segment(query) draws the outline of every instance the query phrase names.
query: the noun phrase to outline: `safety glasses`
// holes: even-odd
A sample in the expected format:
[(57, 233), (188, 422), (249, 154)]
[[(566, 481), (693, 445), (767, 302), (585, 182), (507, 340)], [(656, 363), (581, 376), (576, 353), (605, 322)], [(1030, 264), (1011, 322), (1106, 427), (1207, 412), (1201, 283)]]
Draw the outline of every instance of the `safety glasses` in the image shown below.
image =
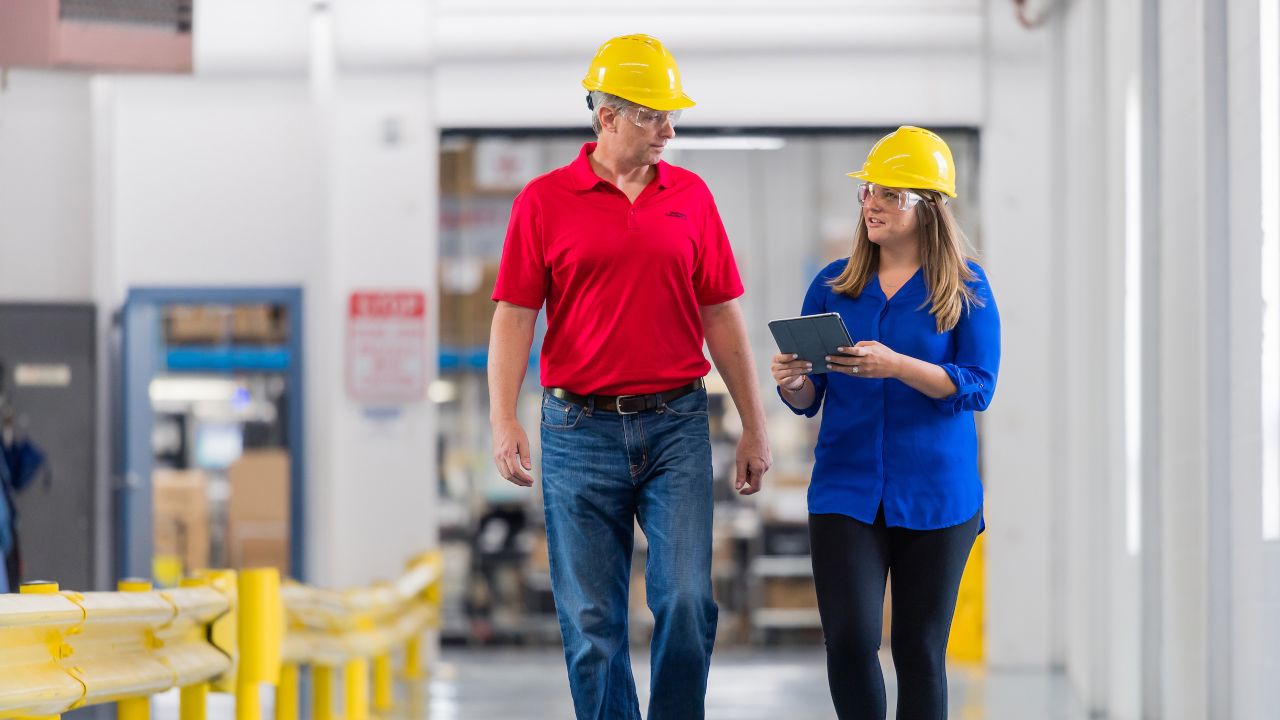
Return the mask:
[(653, 130), (661, 129), (668, 121), (674, 127), (680, 119), (682, 110), (666, 111), (661, 111), (638, 107), (634, 107), (621, 113), (638, 127)]
[(858, 196), (859, 203), (865, 207), (874, 198), (881, 207), (905, 213), (925, 198), (912, 191), (886, 187), (872, 183), (861, 183), (859, 187)]

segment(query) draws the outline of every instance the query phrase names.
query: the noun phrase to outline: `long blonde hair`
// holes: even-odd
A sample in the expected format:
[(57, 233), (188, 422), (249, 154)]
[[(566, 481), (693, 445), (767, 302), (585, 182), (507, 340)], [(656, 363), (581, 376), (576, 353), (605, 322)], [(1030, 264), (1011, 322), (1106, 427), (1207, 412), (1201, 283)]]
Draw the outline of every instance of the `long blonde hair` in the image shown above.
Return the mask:
[[(927, 299), (920, 307), (928, 306), (939, 333), (953, 330), (964, 312), (975, 306), (984, 306), (983, 302), (967, 284), (977, 279), (968, 262), (974, 259), (969, 251), (969, 243), (941, 193), (930, 190), (913, 190), (924, 198), (915, 205), (920, 236), (920, 258), (927, 290)], [(829, 283), (834, 291), (857, 299), (878, 270), (880, 249), (869, 240), (864, 215), (859, 213), (850, 260), (844, 271)]]

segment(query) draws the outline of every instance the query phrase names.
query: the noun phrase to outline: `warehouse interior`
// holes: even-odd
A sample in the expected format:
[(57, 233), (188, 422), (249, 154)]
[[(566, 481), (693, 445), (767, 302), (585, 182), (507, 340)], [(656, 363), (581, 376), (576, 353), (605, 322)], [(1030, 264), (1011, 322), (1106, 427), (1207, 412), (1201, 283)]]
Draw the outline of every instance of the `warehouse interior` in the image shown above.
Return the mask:
[[(66, 590), (107, 591), (129, 576), (172, 588), (195, 569), (269, 567), (315, 587), (341, 589), (395, 579), (418, 552), (440, 552), (440, 625), (429, 634), (430, 675), (410, 715), (433, 718), (572, 717), (551, 587), (540, 490), (507, 483), (492, 464), (487, 373), (493, 287), (514, 199), (531, 179), (569, 163), (593, 136), (580, 82), (594, 50), (609, 37), (638, 31), (659, 37), (678, 59), (685, 89), (696, 98), (662, 158), (701, 175), (717, 201), (746, 290), (740, 301), (765, 405), (774, 463), (761, 494), (741, 498), (730, 486), (741, 421), (716, 370), (707, 379), (715, 486), (712, 581), (721, 615), (707, 698), (707, 718), (832, 717), (809, 555), (806, 500), (817, 427), (778, 403), (767, 359), (777, 350), (767, 321), (796, 315), (814, 272), (847, 254), (859, 211), (854, 171), (879, 137), (903, 124), (934, 129), (952, 148), (958, 173), (954, 208), (1001, 303), (1003, 355), (996, 401), (978, 420), (986, 529), (969, 560), (949, 649), (950, 718), (1262, 719), (1280, 704), (1280, 509), (1280, 11), (1272, 0), (877, 0), (584, 2), (580, 0), (25, 0), (0, 7), (0, 414), (6, 449), (29, 440), (46, 462), (15, 495), (26, 580), (57, 580)], [(647, 698), (650, 613), (644, 602), (644, 535), (638, 532), (629, 617), (638, 692)], [(542, 316), (518, 409), (525, 428), (537, 428)], [(152, 701), (155, 715), (178, 717), (173, 693)]]

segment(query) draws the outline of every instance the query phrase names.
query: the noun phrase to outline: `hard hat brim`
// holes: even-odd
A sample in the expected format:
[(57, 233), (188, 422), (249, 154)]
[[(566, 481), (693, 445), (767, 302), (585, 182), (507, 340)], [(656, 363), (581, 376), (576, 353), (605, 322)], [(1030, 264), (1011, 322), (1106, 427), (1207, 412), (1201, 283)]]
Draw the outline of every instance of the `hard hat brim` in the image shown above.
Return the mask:
[(601, 91), (610, 93), (629, 101), (648, 108), (661, 111), (671, 111), (685, 109), (695, 106), (696, 102), (686, 94), (682, 92), (677, 96), (660, 98), (648, 97), (633, 93), (613, 92), (604, 89), (597, 83), (589, 82), (585, 78), (582, 83), (582, 87), (589, 92)]
[(953, 198), (957, 198), (956, 190), (944, 187), (939, 187), (926, 183), (912, 183), (908, 181), (903, 183), (893, 182), (887, 182), (871, 177), (871, 174), (864, 170), (846, 173), (847, 177), (874, 183), (890, 187), (913, 190), (933, 190)]

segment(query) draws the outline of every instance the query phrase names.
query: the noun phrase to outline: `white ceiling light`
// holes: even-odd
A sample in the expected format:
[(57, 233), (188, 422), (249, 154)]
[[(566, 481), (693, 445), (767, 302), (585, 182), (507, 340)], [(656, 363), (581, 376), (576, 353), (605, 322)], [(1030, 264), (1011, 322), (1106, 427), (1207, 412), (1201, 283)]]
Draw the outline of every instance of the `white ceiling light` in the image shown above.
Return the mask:
[(770, 136), (747, 136), (684, 136), (674, 138), (667, 143), (668, 148), (678, 150), (777, 150), (783, 148), (786, 143), (785, 138)]

